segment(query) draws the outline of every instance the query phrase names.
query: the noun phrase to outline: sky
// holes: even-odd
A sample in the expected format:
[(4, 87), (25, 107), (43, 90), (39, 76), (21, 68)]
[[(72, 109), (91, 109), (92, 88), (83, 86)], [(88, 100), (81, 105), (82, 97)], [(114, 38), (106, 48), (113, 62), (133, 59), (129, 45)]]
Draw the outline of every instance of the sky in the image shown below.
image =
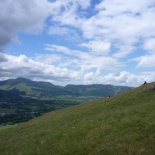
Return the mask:
[(130, 86), (136, 87), (144, 83), (144, 81), (151, 82), (155, 81), (155, 0), (25, 0), (0, 0), (0, 7), (0, 80), (4, 80), (12, 78), (22, 77), (38, 81), (47, 81), (57, 85), (78, 84), (106, 84)]

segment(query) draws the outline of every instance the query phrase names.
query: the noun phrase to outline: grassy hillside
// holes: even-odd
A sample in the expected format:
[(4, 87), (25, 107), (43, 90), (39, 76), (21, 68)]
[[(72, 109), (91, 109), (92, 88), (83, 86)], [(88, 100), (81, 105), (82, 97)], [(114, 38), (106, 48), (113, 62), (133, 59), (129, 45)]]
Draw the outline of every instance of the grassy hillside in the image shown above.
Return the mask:
[(64, 88), (60, 86), (54, 85), (48, 82), (43, 82), (31, 81), (31, 80), (19, 77), (20, 78), (14, 79), (9, 79), (4, 81), (0, 81), (0, 89), (3, 90), (9, 90), (16, 89), (20, 91), (24, 91), (25, 92), (27, 96), (38, 98), (45, 98), (58, 96), (63, 95), (69, 95), (73, 93), (64, 90)]
[(148, 90), (153, 84), (151, 83), (118, 95), (110, 98), (102, 99), (95, 101), (56, 111), (47, 114), (20, 125), (11, 129), (0, 130), (0, 152), (4, 155), (116, 155), (151, 155), (155, 154), (155, 91)]

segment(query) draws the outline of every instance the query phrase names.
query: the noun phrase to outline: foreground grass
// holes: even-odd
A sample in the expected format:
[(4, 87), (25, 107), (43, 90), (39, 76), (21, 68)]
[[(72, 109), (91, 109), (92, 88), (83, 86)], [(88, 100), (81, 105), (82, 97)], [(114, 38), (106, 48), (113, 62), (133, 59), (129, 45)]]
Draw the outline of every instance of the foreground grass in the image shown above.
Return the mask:
[(152, 84), (148, 84), (143, 86), (110, 98), (103, 99), (60, 110), (50, 113), (38, 118), (34, 119), (15, 128), (0, 131), (0, 152), (4, 155), (116, 155), (114, 154), (123, 155), (136, 155), (148, 155), (155, 154), (155, 91), (150, 91), (149, 89)]

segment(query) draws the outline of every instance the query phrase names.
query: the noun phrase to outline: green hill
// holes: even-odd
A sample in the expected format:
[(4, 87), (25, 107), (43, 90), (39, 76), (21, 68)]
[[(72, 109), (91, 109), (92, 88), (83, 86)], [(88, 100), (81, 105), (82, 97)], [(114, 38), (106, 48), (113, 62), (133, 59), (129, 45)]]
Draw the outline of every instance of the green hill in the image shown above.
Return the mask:
[(67, 90), (64, 90), (64, 88), (60, 86), (54, 85), (51, 83), (47, 82), (43, 82), (31, 81), (31, 80), (19, 77), (20, 78), (14, 79), (9, 79), (4, 81), (0, 81), (0, 89), (3, 90), (9, 90), (16, 89), (23, 92), (23, 91), (25, 92), (27, 96), (32, 97), (40, 98), (49, 97), (53, 97), (63, 95), (72, 95), (72, 92), (68, 92)]
[(154, 84), (150, 83), (120, 94), (110, 98), (100, 99), (96, 101), (90, 102), (67, 108), (55, 111), (29, 121), (11, 129), (0, 130), (0, 151), (2, 155), (154, 155), (155, 153), (155, 91), (149, 90), (149, 88)]

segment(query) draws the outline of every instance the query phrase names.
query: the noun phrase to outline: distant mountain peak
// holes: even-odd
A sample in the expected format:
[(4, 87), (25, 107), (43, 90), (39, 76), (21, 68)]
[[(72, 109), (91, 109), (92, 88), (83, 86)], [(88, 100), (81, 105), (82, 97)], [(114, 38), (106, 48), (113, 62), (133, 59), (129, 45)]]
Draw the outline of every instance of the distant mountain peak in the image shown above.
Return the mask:
[(19, 77), (14, 80), (21, 81), (31, 81), (31, 80), (26, 78), (20, 77)]

